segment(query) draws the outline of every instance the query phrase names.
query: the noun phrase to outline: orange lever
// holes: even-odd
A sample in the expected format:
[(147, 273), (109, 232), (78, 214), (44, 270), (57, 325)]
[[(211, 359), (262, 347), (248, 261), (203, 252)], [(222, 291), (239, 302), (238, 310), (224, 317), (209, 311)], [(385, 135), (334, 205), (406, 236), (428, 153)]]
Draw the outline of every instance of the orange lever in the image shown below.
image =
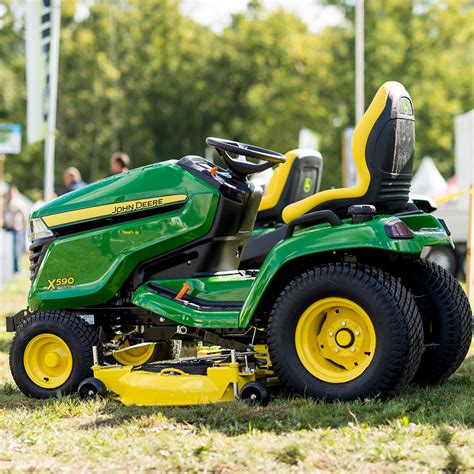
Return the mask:
[(192, 289), (192, 287), (186, 282), (185, 281), (182, 288), (176, 296), (175, 299), (182, 299), (182, 298), (188, 291)]
[(214, 177), (219, 168), (217, 167), (219, 166), (214, 166), (209, 172), (212, 177)]

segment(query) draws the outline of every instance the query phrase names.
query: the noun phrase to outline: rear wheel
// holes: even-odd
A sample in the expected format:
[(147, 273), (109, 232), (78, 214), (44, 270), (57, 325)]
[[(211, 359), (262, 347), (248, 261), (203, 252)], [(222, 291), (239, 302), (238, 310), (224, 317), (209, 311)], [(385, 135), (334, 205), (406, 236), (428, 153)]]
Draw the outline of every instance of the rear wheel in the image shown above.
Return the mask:
[(469, 349), (472, 337), (472, 312), (466, 295), (454, 276), (436, 263), (421, 259), (402, 265), (398, 270), (403, 283), (410, 291), (414, 297), (422, 317), (424, 326), (425, 351), (423, 353), (420, 366), (415, 376), (415, 381), (421, 384), (436, 384), (442, 382), (458, 369), (466, 356)]
[(349, 400), (379, 395), (385, 397), (391, 396), (405, 387), (412, 379), (420, 363), (422, 344), (422, 324), (420, 315), (412, 298), (398, 280), (377, 268), (363, 265), (337, 263), (319, 266), (300, 275), (288, 284), (278, 298), (271, 313), (268, 331), (268, 345), (273, 366), (281, 381), (295, 392), (329, 400), (336, 399)]
[(445, 246), (430, 247), (426, 255), (426, 259), (442, 267), (446, 270), (453, 275), (456, 275), (458, 271), (458, 267), (457, 262), (455, 251), (451, 247)]
[(92, 346), (97, 346), (100, 355), (100, 343), (96, 331), (81, 318), (73, 314), (62, 311), (47, 311), (35, 314), (25, 319), (19, 326), (13, 339), (10, 354), (10, 366), (13, 377), (20, 390), (27, 395), (36, 398), (45, 398), (53, 396), (58, 392), (68, 394), (75, 392), (80, 382), (92, 374), (91, 368), (93, 364)]

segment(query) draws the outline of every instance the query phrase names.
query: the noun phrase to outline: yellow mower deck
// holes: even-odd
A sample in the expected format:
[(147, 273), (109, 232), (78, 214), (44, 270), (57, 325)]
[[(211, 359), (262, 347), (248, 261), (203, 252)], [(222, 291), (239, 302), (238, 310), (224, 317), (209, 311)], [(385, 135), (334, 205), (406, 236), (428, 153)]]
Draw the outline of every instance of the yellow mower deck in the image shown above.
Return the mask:
[[(248, 357), (255, 356), (255, 360), (266, 361), (266, 356), (264, 352), (235, 355), (234, 351), (220, 356), (218, 348), (211, 348), (210, 354), (198, 348), (198, 357), (187, 361), (209, 360), (209, 356), (215, 358), (215, 362), (205, 370), (205, 374), (193, 374), (177, 367), (175, 361), (169, 363), (169, 366), (157, 371), (149, 370), (146, 366), (140, 367), (115, 365), (111, 366), (103, 366), (96, 364), (92, 367), (94, 379), (103, 383), (109, 396), (127, 405), (151, 405), (174, 406), (193, 405), (232, 401), (240, 398), (241, 391), (247, 383), (252, 382), (266, 378), (273, 374), (270, 368), (266, 365), (246, 363)], [(160, 367), (167, 364), (160, 362)]]

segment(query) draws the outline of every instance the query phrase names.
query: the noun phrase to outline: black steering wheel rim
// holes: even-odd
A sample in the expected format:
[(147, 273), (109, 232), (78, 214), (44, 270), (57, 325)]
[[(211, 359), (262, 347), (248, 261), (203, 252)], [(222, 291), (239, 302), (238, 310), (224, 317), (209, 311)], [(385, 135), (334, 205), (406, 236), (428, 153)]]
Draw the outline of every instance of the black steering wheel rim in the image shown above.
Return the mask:
[(218, 149), (237, 154), (270, 162), (274, 164), (283, 163), (286, 161), (285, 155), (275, 151), (253, 145), (221, 138), (213, 137), (208, 137), (205, 143)]
[[(272, 167), (277, 164), (286, 162), (286, 156), (275, 151), (252, 145), (225, 139), (214, 137), (207, 137), (206, 144), (214, 147), (227, 164), (234, 175), (243, 179), (248, 175), (264, 171)], [(230, 152), (235, 154), (262, 160), (265, 163), (253, 163), (246, 161), (235, 160), (229, 154)]]

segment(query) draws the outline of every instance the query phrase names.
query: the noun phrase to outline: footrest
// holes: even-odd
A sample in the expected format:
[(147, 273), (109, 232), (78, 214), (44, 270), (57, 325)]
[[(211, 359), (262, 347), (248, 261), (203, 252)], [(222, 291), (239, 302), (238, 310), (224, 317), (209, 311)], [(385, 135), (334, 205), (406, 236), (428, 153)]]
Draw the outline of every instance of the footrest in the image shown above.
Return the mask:
[(132, 303), (159, 315), (184, 325), (200, 328), (238, 328), (241, 303), (235, 302), (228, 303), (186, 299), (176, 299), (176, 294), (171, 290), (153, 283), (146, 283), (138, 288), (135, 292), (132, 299)]

